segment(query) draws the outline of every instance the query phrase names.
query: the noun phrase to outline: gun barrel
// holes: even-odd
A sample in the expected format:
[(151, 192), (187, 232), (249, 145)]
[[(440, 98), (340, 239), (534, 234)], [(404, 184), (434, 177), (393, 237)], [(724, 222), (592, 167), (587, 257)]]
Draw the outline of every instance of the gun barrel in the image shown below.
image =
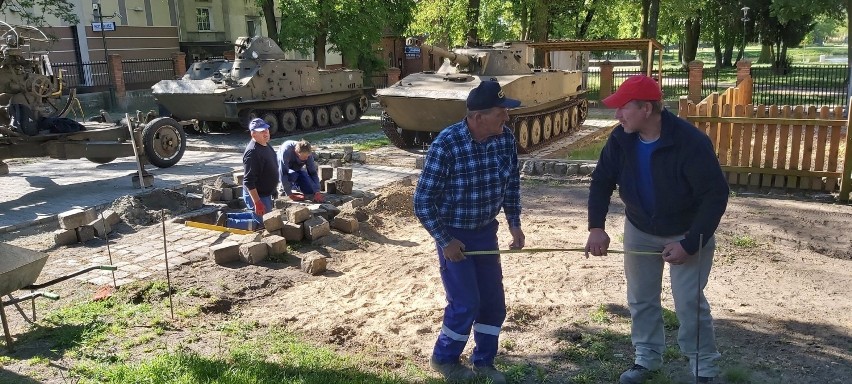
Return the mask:
[(463, 54), (459, 54), (422, 42), (418, 39), (412, 38), (407, 39), (407, 45), (414, 45), (419, 47), (427, 53), (450, 59), (452, 62), (462, 66), (467, 66), (470, 62), (470, 57)]

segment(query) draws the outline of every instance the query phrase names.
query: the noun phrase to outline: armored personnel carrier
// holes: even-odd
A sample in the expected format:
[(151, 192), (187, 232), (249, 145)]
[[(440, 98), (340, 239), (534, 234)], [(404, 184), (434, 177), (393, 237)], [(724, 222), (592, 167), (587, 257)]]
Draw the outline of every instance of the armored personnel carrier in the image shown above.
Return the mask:
[(286, 60), (283, 52), (271, 38), (260, 37), (239, 37), (235, 44), (235, 61), (213, 60), (194, 63), (182, 79), (160, 81), (152, 87), (154, 98), (177, 120), (197, 119), (209, 126), (224, 123), (240, 123), (244, 128), (252, 118), (261, 117), (270, 125), (270, 133), (291, 132), (297, 129), (320, 129), (358, 120), (369, 107), (363, 86), (363, 72), (358, 70), (327, 70), (319, 69), (316, 62), (300, 60)]
[(84, 158), (97, 163), (107, 163), (119, 157), (136, 156), (139, 161), (146, 161), (160, 168), (170, 167), (180, 160), (186, 148), (186, 138), (182, 126), (171, 118), (162, 118), (143, 120), (139, 117), (127, 121), (125, 125), (91, 123), (81, 124), (65, 117), (75, 100), (76, 92), (72, 89), (64, 103), (60, 102), (63, 92), (62, 72), (53, 73), (48, 55), (32, 49), (33, 43), (49, 43), (47, 36), (37, 28), (10, 24), (0, 21), (0, 175), (8, 170), (3, 160), (14, 158), (30, 158), (47, 156), (58, 159)]
[(443, 65), (436, 71), (427, 71), (406, 76), (395, 84), (377, 91), (378, 100), (384, 111), (382, 115), (382, 128), (392, 143), (400, 148), (411, 148), (427, 145), (444, 128), (461, 120), (466, 112), (466, 99), (469, 92), (484, 80), (494, 80), (500, 83), (507, 97), (522, 101), (520, 107), (509, 110), (510, 121), (507, 125), (514, 130), (519, 152), (526, 153), (573, 132), (580, 127), (587, 114), (587, 101), (582, 97), (582, 73), (578, 71), (550, 70), (533, 70), (531, 65), (525, 61), (519, 51), (504, 43), (490, 47), (458, 48), (451, 52), (426, 44), (415, 38), (408, 38), (406, 44), (420, 47), (422, 54), (433, 54), (445, 58)]

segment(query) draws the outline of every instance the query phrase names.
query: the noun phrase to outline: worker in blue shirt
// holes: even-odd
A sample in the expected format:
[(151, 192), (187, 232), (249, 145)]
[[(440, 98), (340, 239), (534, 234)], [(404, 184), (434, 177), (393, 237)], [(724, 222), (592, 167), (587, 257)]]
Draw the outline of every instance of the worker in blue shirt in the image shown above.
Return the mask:
[[(307, 140), (295, 141), (290, 140), (284, 142), (279, 148), (277, 154), (278, 158), (279, 178), (283, 192), (292, 200), (299, 201), (309, 198), (316, 202), (324, 202), (324, 197), (320, 190), (320, 186), (317, 171), (317, 166), (311, 149), (311, 145)], [(294, 190), (294, 186), (298, 188), (298, 192)]]
[[(431, 144), (415, 191), (414, 202), (415, 214), (436, 242), (440, 271), (448, 302), (444, 312), (443, 324), (430, 360), (431, 367), (443, 375), (447, 381), (458, 381), (481, 377), (490, 378), (493, 383), (506, 383), (505, 376), (493, 366), (501, 327), (506, 315), (506, 309), (497, 235), (499, 210), (504, 211), (512, 238), (510, 248), (524, 248), (525, 237), (521, 228), (520, 181), (515, 139), (510, 128), (503, 125), (509, 119), (508, 108), (518, 107), (521, 102), (505, 97), (498, 82), (484, 81), (471, 91), (466, 101), (467, 113), (463, 120), (443, 130)], [(471, 356), (472, 369), (460, 362), (460, 357), (472, 330), (476, 346)], [(464, 256), (464, 251), (495, 251), (491, 254)]]
[[(632, 322), (631, 337), (635, 352), (634, 364), (620, 376), (620, 384), (636, 384), (644, 382), (662, 365), (665, 348), (665, 337), (661, 303), (662, 280), (665, 263), (669, 264), (672, 297), (679, 322), (678, 343), (683, 354), (688, 357), (697, 382), (709, 383), (720, 373), (716, 363), (720, 356), (716, 344), (709, 304), (703, 292), (710, 274), (715, 247), (715, 232), (726, 209), (729, 193), (729, 188), (709, 137), (690, 123), (662, 108), (662, 93), (659, 85), (652, 77), (634, 76), (627, 79), (614, 94), (603, 100), (604, 105), (616, 109), (615, 115), (620, 123), (612, 132), (602, 151), (591, 181), (588, 208), (589, 234), (585, 251), (599, 257), (606, 254), (610, 240), (604, 227), (611, 196), (617, 187), (626, 212), (623, 241), (625, 249), (624, 266), (627, 285), (627, 296)], [(656, 256), (638, 252), (660, 252)]]

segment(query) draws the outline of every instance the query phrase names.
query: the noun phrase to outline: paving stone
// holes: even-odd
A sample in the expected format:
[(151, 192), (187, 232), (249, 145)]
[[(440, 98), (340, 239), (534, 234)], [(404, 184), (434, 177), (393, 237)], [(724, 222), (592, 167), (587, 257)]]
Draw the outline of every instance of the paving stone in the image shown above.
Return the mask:
[(256, 264), (266, 259), (269, 253), (269, 249), (266, 243), (260, 242), (250, 242), (239, 245), (239, 258), (244, 262), (251, 264)]
[(313, 252), (304, 256), (303, 257), (301, 263), (301, 270), (304, 272), (315, 276), (323, 274), (327, 269), (327, 258), (320, 254), (314, 253)]
[(95, 236), (102, 239), (107, 237), (107, 234), (112, 231), (111, 227), (107, 221), (103, 218), (98, 218), (93, 221), (88, 223), (87, 225), (93, 227), (95, 232)]
[(315, 240), (322, 237), (330, 234), (330, 226), (328, 221), (321, 217), (313, 217), (303, 223), (304, 233), (305, 231), (305, 237), (310, 240)]
[(268, 253), (271, 255), (281, 255), (286, 253), (287, 246), (286, 239), (281, 236), (271, 235), (273, 236), (264, 237), (262, 240), (263, 243), (267, 244), (269, 251)]
[(287, 221), (299, 224), (311, 218), (311, 212), (307, 207), (303, 206), (293, 206), (287, 209)]
[(233, 184), (237, 185), (238, 186), (243, 184), (244, 172), (233, 172), (232, 176), (233, 178)]
[(102, 211), (102, 215), (103, 217), (110, 226), (114, 226), (120, 223), (121, 219), (119, 215), (114, 211), (110, 209)]
[(348, 167), (337, 167), (339, 168), (334, 168), (334, 174), (333, 178), (338, 179), (336, 180), (352, 181), (352, 168)]
[(126, 262), (120, 262), (120, 263), (113, 264), (118, 267), (122, 270), (133, 273), (135, 272), (139, 272), (143, 270), (143, 268), (138, 265), (134, 264), (130, 264)]
[(354, 183), (351, 181), (341, 180), (337, 180), (335, 184), (335, 186), (337, 193), (346, 195), (350, 194), (353, 190)]
[(214, 260), (215, 263), (222, 264), (239, 260), (240, 252), (239, 243), (230, 241), (210, 246), (210, 258)]
[(96, 276), (98, 277), (94, 277), (87, 280), (88, 282), (97, 286), (108, 284), (112, 284), (112, 279), (111, 277), (101, 276)]
[(116, 280), (116, 285), (120, 287), (131, 283), (134, 282), (134, 279), (130, 278), (126, 278), (124, 279)]
[(89, 222), (88, 217), (85, 210), (80, 209), (74, 209), (61, 213), (58, 216), (59, 224), (61, 229), (75, 229)]
[(295, 223), (289, 222), (285, 222), (283, 228), (281, 229), (283, 237), (288, 241), (295, 241), (293, 242), (301, 241), (304, 237), (304, 231), (301, 225)]
[(263, 219), (264, 227), (267, 231), (274, 231), (280, 229), (283, 225), (282, 212), (279, 210), (274, 210), (263, 215)]
[(147, 271), (142, 271), (144, 272), (139, 272), (133, 275), (135, 279), (141, 280), (145, 279), (152, 275), (154, 273)]
[(353, 217), (349, 216), (337, 216), (332, 220), (331, 225), (333, 228), (337, 229), (342, 232), (347, 233), (353, 233), (358, 230), (359, 224), (358, 220)]
[(332, 178), (334, 173), (334, 169), (332, 166), (326, 165), (321, 165), (318, 169), (318, 173), (320, 177), (320, 180), (323, 181), (328, 180)]
[(78, 242), (84, 243), (95, 238), (95, 229), (90, 226), (84, 225), (75, 229), (77, 236)]
[(57, 246), (62, 246), (74, 244), (78, 242), (76, 229), (59, 229), (53, 232), (54, 236), (54, 244)]

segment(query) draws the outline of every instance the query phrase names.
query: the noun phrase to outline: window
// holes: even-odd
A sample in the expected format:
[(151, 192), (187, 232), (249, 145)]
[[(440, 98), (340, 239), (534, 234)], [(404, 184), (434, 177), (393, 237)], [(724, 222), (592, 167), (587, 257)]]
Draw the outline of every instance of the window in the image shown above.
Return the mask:
[(208, 8), (196, 8), (196, 13), (197, 29), (200, 31), (210, 31), (212, 30), (211, 26), (210, 9)]
[(250, 37), (254, 37), (259, 35), (257, 29), (259, 25), (258, 20), (250, 18), (249, 17), (246, 21), (247, 29), (247, 35)]

